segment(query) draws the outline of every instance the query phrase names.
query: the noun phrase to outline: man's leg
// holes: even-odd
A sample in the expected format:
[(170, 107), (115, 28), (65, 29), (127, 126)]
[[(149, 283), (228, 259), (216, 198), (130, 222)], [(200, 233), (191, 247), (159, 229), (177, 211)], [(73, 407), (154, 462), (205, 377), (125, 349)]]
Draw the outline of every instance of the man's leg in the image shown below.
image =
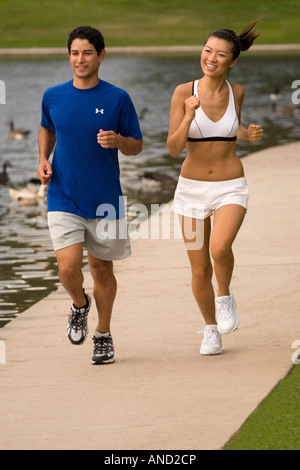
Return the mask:
[(116, 296), (117, 286), (116, 278), (115, 278), (113, 270), (113, 261), (106, 261), (96, 258), (88, 251), (88, 258), (89, 266), (94, 282), (94, 296), (98, 313), (98, 323), (95, 331), (102, 333), (110, 332), (110, 328), (113, 305)]
[(67, 336), (72, 344), (79, 345), (85, 341), (88, 331), (87, 319), (91, 304), (89, 296), (83, 292), (83, 280), (84, 280), (81, 268), (83, 253), (83, 243), (78, 243), (66, 248), (56, 251), (59, 270), (59, 277), (62, 284), (65, 289), (69, 294), (73, 301), (69, 316), (67, 330)]
[(89, 266), (94, 282), (94, 296), (98, 313), (98, 322), (93, 339), (94, 343), (94, 349), (92, 359), (92, 364), (106, 364), (114, 362), (114, 346), (110, 328), (113, 306), (116, 295), (117, 287), (117, 283), (113, 271), (113, 261), (106, 261), (96, 258), (88, 251), (88, 258)]
[(83, 243), (78, 243), (56, 251), (57, 263), (58, 261), (59, 278), (61, 283), (72, 299), (75, 306), (80, 308), (86, 305), (86, 298), (83, 291), (83, 277), (82, 270), (83, 248)]

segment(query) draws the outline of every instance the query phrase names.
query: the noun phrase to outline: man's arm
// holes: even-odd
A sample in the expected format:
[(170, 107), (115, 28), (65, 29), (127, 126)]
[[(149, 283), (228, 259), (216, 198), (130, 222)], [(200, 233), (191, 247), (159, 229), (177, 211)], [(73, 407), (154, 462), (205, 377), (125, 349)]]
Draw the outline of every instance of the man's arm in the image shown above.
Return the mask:
[(143, 142), (142, 139), (137, 139), (129, 137), (124, 137), (119, 134), (117, 134), (113, 131), (106, 131), (100, 130), (97, 136), (97, 140), (100, 145), (104, 148), (108, 149), (109, 148), (118, 148), (123, 155), (129, 156), (134, 155), (138, 155), (142, 150), (142, 146)]
[(52, 172), (52, 167), (50, 161), (49, 163), (49, 158), (54, 148), (56, 141), (56, 137), (55, 132), (40, 126), (38, 141), (39, 148), (40, 158), (39, 166), (37, 171), (37, 175), (43, 185), (49, 184), (51, 178)]

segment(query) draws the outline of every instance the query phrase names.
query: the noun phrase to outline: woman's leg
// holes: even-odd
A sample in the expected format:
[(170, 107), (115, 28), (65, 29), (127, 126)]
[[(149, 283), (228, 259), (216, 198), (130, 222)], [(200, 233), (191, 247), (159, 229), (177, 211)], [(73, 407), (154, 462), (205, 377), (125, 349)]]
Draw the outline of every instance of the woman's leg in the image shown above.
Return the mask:
[(214, 222), (211, 237), (211, 254), (214, 261), (214, 269), (216, 278), (218, 285), (218, 296), (229, 296), (229, 289), (233, 271), (234, 263), (234, 256), (232, 250), (232, 245), (244, 219), (246, 211), (242, 206), (235, 204), (231, 204), (229, 205), (225, 205), (216, 210), (214, 216)]
[[(216, 324), (215, 315), (215, 310), (214, 293), (212, 283), (212, 266), (210, 258), (209, 249), (210, 232), (211, 228), (210, 218), (203, 220), (182, 217), (181, 222), (184, 240), (186, 244), (187, 252), (191, 266), (192, 278), (192, 290), (197, 303), (204, 319), (206, 325)], [(196, 241), (193, 249), (192, 237), (191, 232), (197, 235), (197, 241)]]

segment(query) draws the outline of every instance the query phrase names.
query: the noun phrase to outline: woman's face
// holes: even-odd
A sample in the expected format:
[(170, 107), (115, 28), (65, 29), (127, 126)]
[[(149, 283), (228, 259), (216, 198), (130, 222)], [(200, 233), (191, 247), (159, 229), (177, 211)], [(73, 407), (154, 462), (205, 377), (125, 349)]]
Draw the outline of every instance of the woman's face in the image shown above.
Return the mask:
[(210, 35), (202, 51), (201, 56), (201, 61), (200, 61), (203, 72), (206, 75), (213, 78), (221, 77), (226, 75), (229, 69), (233, 68), (237, 62), (237, 58), (233, 60), (233, 52), (232, 54), (233, 45), (230, 41), (224, 40)]

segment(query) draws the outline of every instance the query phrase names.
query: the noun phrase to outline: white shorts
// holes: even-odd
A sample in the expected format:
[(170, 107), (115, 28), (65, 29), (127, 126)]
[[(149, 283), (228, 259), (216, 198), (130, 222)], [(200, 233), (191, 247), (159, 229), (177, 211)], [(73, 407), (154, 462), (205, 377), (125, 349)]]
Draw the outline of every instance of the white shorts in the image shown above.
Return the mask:
[(70, 213), (56, 211), (48, 212), (48, 223), (54, 249), (56, 251), (78, 243), (83, 243), (83, 246), (96, 258), (107, 261), (120, 260), (126, 258), (131, 255), (131, 250), (127, 227), (126, 219), (115, 220), (99, 219), (101, 218), (91, 219), (86, 219)]
[(180, 175), (174, 197), (173, 211), (181, 215), (198, 219), (205, 219), (213, 214), (213, 212), (222, 206), (230, 204), (237, 204), (243, 206), (247, 211), (249, 193), (246, 178), (244, 177), (230, 180), (220, 181), (203, 181), (188, 179), (181, 176)]

